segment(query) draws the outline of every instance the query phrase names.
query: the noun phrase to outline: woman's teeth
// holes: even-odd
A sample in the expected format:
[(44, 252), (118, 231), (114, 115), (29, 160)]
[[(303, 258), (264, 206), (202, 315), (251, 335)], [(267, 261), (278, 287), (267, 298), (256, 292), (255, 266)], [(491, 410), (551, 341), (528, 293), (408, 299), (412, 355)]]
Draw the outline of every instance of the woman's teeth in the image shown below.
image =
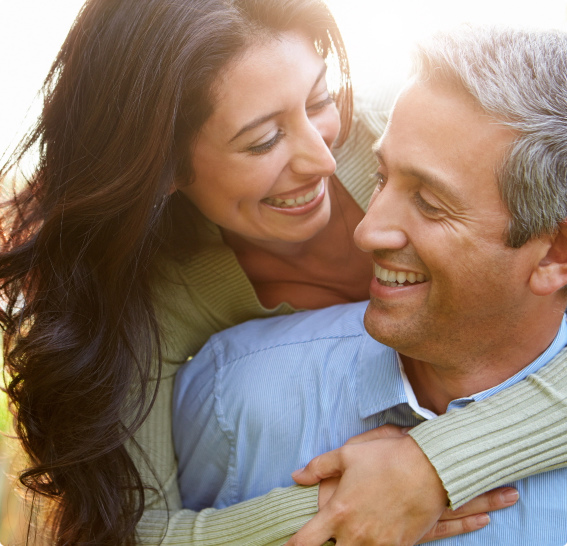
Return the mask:
[(281, 208), (290, 208), (304, 205), (312, 201), (316, 197), (318, 196), (321, 191), (323, 186), (323, 181), (317, 184), (314, 190), (310, 191), (304, 195), (297, 197), (293, 199), (289, 198), (288, 199), (274, 198), (266, 198), (262, 201), (269, 205)]
[(374, 273), (376, 278), (383, 284), (390, 287), (396, 287), (411, 284), (425, 282), (425, 277), (423, 274), (419, 273), (400, 271), (394, 271), (386, 269), (374, 264)]

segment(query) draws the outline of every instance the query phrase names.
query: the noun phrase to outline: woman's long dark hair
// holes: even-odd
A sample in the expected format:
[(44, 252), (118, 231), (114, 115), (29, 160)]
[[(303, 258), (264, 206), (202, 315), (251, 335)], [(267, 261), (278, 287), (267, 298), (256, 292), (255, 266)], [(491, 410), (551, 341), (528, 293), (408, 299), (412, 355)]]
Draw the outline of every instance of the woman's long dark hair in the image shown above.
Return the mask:
[(160, 376), (160, 331), (153, 308), (150, 275), (155, 257), (167, 247), (168, 195), (176, 177), (192, 180), (190, 148), (214, 106), (214, 83), (219, 71), (250, 42), (251, 36), (274, 35), (287, 30), (302, 30), (312, 37), (322, 56), (336, 58), (343, 81), (339, 98), (344, 135), (348, 129), (352, 105), (348, 67), (341, 37), (326, 6), (318, 0), (90, 0), (85, 4), (54, 63), (43, 87), (44, 107), (38, 123), (0, 173), (5, 186), (27, 155), (35, 155), (37, 167), (1, 206), (0, 289), (4, 302), (0, 309), (7, 390), (15, 415), (16, 429), (30, 462), (19, 479), (48, 508), (52, 544), (134, 544), (136, 527), (144, 508), (144, 484), (124, 445), (146, 417), (156, 392), (148, 380)]

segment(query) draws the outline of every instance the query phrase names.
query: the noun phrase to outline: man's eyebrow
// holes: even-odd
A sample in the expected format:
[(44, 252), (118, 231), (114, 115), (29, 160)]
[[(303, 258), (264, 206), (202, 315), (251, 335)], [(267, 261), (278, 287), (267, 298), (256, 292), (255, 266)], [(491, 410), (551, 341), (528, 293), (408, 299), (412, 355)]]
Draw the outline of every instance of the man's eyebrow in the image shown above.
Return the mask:
[[(406, 166), (402, 165), (399, 169), (399, 172), (405, 176), (410, 176), (419, 179), (424, 185), (429, 187), (449, 202), (453, 206), (460, 208), (464, 207), (462, 200), (452, 189), (452, 188), (435, 174), (411, 165)], [(379, 163), (386, 165), (386, 162), (378, 144), (373, 147), (373, 151)]]
[[(283, 113), (283, 110), (278, 110), (259, 117), (253, 120), (242, 127), (229, 141), (229, 144), (238, 138), (243, 134), (259, 126), (273, 118)], [(326, 74), (327, 68), (326, 64), (324, 64), (316, 79), (311, 89), (311, 93)]]

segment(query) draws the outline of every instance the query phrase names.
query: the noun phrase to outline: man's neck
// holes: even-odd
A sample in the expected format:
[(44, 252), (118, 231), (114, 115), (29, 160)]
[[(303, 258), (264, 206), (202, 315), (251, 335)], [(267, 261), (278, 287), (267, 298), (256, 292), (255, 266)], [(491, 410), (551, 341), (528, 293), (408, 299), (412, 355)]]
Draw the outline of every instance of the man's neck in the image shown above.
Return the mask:
[(544, 336), (540, 336), (537, 344), (532, 337), (527, 343), (520, 343), (504, 352), (486, 355), (482, 358), (472, 358), (468, 355), (438, 364), (400, 354), (404, 369), (418, 402), (420, 406), (438, 414), (445, 413), (450, 402), (456, 399), (465, 398), (496, 386), (518, 373), (545, 352), (557, 334), (559, 325)]

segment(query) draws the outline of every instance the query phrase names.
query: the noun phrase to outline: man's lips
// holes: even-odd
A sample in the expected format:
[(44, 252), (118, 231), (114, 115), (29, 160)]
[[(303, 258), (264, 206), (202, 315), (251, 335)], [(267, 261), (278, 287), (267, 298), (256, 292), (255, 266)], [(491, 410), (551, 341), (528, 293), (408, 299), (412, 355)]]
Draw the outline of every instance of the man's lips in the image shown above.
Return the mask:
[(405, 286), (422, 283), (427, 280), (424, 274), (411, 271), (399, 271), (387, 269), (376, 264), (374, 264), (374, 274), (377, 280), (383, 285), (392, 287)]

